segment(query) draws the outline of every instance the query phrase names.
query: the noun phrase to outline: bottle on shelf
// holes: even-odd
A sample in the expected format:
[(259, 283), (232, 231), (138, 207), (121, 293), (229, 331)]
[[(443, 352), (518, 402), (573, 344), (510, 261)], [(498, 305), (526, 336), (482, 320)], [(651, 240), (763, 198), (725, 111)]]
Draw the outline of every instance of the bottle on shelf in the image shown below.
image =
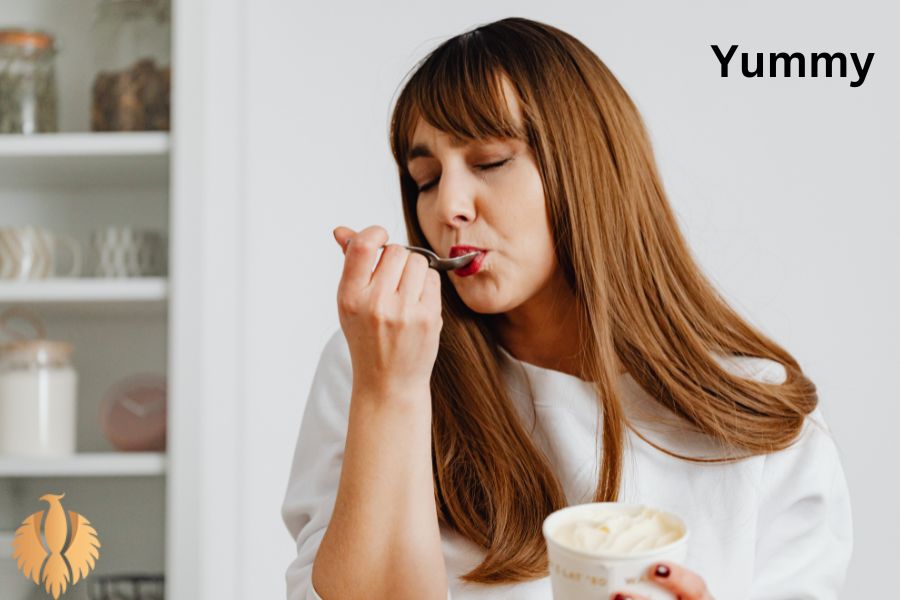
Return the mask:
[(92, 89), (91, 128), (95, 131), (122, 131), (169, 130), (170, 98), (170, 8), (168, 0), (101, 0), (97, 6), (92, 38), (96, 69)]
[(55, 72), (55, 62), (56, 50), (54, 37), (46, 32), (17, 29), (0, 29), (0, 133), (13, 134), (27, 134), (53, 132), (57, 131), (57, 88)]

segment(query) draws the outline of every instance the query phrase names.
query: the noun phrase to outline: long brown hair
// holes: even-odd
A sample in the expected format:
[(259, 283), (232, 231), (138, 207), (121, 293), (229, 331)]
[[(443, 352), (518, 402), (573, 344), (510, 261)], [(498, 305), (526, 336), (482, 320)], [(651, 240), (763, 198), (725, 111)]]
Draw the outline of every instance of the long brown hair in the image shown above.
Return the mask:
[[(748, 457), (789, 447), (817, 403), (816, 388), (789, 353), (734, 312), (701, 272), (679, 230), (660, 180), (646, 129), (632, 100), (602, 61), (576, 38), (554, 27), (521, 18), (505, 18), (444, 41), (415, 67), (397, 99), (391, 122), (391, 147), (398, 166), (407, 232), (412, 245), (430, 247), (416, 219), (417, 187), (406, 167), (412, 135), (419, 117), (438, 129), (470, 141), (509, 136), (528, 141), (540, 170), (558, 262), (576, 299), (585, 338), (580, 357), (602, 403), (602, 466), (594, 497), (596, 501), (616, 501), (621, 478), (626, 428), (634, 430), (617, 398), (616, 358), (655, 400), (683, 419), (685, 425)], [(498, 340), (488, 318), (469, 309), (443, 275), (443, 327), (432, 377), (434, 484), (441, 521), (485, 549), (485, 559), (462, 579), (483, 583), (523, 581), (548, 574), (541, 525), (547, 514), (566, 505), (566, 496), (546, 456), (533, 444), (503, 384)], [(764, 357), (783, 364), (788, 378), (779, 385), (739, 377), (724, 369), (713, 354)], [(508, 109), (501, 81), (510, 81), (525, 118), (518, 126)], [(670, 455), (703, 463), (736, 460), (735, 456), (689, 457), (655, 446)]]

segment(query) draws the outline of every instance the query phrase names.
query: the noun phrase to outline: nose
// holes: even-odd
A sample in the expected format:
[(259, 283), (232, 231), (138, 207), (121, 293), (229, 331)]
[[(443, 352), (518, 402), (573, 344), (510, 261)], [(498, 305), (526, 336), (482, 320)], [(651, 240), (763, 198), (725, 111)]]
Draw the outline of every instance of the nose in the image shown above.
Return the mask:
[(465, 175), (446, 173), (441, 178), (438, 184), (436, 208), (438, 215), (442, 223), (451, 227), (458, 228), (474, 221), (476, 216), (476, 194), (474, 186), (466, 179)]

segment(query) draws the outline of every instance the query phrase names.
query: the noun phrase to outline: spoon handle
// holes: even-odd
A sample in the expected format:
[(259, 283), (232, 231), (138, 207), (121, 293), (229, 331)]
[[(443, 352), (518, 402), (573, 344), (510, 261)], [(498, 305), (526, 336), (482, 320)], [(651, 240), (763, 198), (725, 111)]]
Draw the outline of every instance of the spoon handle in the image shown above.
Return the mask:
[(429, 267), (439, 271), (444, 271), (449, 270), (449, 268), (442, 259), (433, 252), (424, 248), (412, 246), (403, 246), (409, 251), (420, 254), (427, 258)]
[[(440, 257), (435, 253), (425, 248), (403, 245), (403, 247), (412, 252), (418, 253), (426, 257), (428, 261), (429, 267), (439, 271), (449, 271), (463, 266), (469, 262), (478, 253), (473, 253), (461, 257), (444, 259)], [(345, 248), (349, 244), (350, 238), (345, 243)], [(383, 249), (388, 245), (386, 244), (381, 247)]]

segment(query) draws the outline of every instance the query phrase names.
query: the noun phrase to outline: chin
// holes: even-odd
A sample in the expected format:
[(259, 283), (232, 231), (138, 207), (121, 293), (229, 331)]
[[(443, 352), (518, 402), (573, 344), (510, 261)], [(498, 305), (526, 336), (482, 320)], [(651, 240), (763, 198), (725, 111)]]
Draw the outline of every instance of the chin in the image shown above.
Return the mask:
[(461, 291), (457, 287), (457, 292), (460, 298), (467, 307), (473, 311), (480, 314), (496, 314), (503, 313), (513, 308), (512, 303), (507, 299), (491, 293), (487, 291)]

